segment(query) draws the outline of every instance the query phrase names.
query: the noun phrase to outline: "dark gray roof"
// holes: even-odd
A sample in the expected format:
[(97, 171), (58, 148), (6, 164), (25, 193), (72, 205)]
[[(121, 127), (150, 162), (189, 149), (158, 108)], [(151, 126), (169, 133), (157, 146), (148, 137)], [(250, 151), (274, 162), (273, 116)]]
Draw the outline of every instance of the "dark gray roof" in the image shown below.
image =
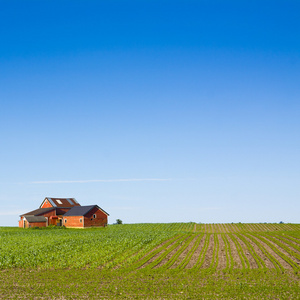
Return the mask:
[(97, 205), (92, 205), (88, 206), (78, 206), (72, 207), (69, 211), (64, 214), (64, 216), (83, 216), (85, 215), (91, 210), (95, 207), (97, 207)]
[(26, 213), (20, 216), (33, 215), (31, 216), (36, 216), (47, 212), (52, 210), (56, 210), (55, 209), (54, 207), (49, 207), (51, 208), (40, 208), (30, 212)]
[(26, 215), (25, 217), (27, 221), (31, 223), (38, 222), (46, 222), (46, 218), (43, 216), (38, 216)]

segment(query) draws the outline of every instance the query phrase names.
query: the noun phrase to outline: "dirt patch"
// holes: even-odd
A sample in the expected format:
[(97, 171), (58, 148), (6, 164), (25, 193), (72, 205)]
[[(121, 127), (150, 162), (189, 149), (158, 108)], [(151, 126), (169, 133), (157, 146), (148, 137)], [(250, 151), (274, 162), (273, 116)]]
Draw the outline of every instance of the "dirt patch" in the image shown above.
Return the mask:
[(286, 245), (286, 246), (291, 248), (291, 250), (299, 254), (300, 254), (300, 251), (297, 249), (293, 247), (286, 242), (288, 242), (297, 247), (300, 247), (299, 243), (298, 243), (294, 240), (290, 239), (289, 236), (283, 236), (281, 235), (277, 236), (273, 235), (272, 237), (276, 239)]
[(284, 235), (284, 237), (294, 242), (299, 246), (300, 246), (300, 238), (298, 238), (292, 235)]
[(175, 268), (179, 265), (181, 264), (181, 263), (186, 257), (194, 246), (196, 241), (199, 236), (198, 234), (197, 237), (196, 235), (192, 241), (191, 241), (187, 247), (179, 256), (175, 262), (170, 268), (174, 269)]
[(277, 231), (278, 229), (276, 224), (269, 224), (270, 228), (270, 231)]
[[(277, 244), (270, 240), (266, 237), (265, 237), (270, 244), (278, 249), (282, 254), (286, 256), (291, 260), (298, 265), (300, 265), (300, 260), (293, 256), (284, 249)], [(276, 254), (285, 264), (289, 266), (290, 267), (286, 269), (292, 269), (293, 267), (277, 254)], [(263, 244), (267, 246), (273, 251), (267, 244)], [(280, 263), (281, 264), (282, 264), (281, 261), (280, 261), (276, 258)], [(291, 247), (287, 244), (286, 245), (287, 247)], [(272, 252), (275, 253), (275, 252), (276, 251)], [(283, 267), (285, 268), (284, 265)]]
[(197, 224), (194, 224), (193, 232), (195, 233), (197, 230)]
[(221, 224), (215, 224), (214, 227), (214, 232), (217, 233), (221, 233), (222, 232), (221, 228)]
[[(250, 265), (250, 268), (253, 269), (257, 269), (258, 267), (258, 266), (255, 260), (251, 254), (250, 250), (249, 250), (247, 245), (245, 244), (243, 240), (241, 240), (237, 235), (233, 236), (236, 238), (237, 242), (241, 245), (243, 252), (245, 255)], [(256, 248), (258, 248), (257, 246), (256, 244)]]
[(227, 224), (225, 225), (224, 223), (223, 227), (224, 225), (225, 233), (230, 233), (232, 229), (233, 230), (234, 230), (234, 226), (233, 228), (232, 224)]
[(232, 239), (231, 239), (229, 235), (226, 235), (226, 237), (229, 243), (230, 247), (231, 254), (233, 258), (233, 267), (236, 268), (243, 268), (240, 256), (238, 252), (235, 244)]
[(258, 224), (253, 224), (252, 226), (256, 229), (254, 231), (260, 232), (265, 230), (264, 229), (264, 228)]
[(204, 231), (206, 233), (208, 233), (209, 229), (209, 225), (207, 224), (205, 224), (204, 227), (205, 228)]
[(283, 227), (283, 231), (292, 231), (299, 230), (300, 228), (298, 227), (299, 228), (295, 228), (295, 227), (288, 224), (285, 224), (284, 229)]
[[(205, 269), (214, 266), (214, 259), (218, 259), (218, 264), (216, 267), (219, 271), (228, 267), (236, 269), (242, 269), (245, 259), (245, 268), (248, 264), (251, 269), (261, 268), (262, 261), (266, 268), (273, 269), (277, 267), (277, 264), (272, 262), (272, 256), (285, 270), (293, 270), (293, 262), (300, 267), (300, 260), (298, 256), (300, 251), (292, 247), (288, 242), (296, 246), (299, 246), (295, 240), (293, 241), (287, 236), (275, 235), (269, 236), (275, 240), (269, 240), (268, 235), (262, 236), (254, 233), (242, 234), (232, 234), (222, 233), (230, 228), (234, 224), (208, 224), (205, 230), (222, 232), (221, 234), (210, 234), (205, 254), (203, 250), (207, 233), (201, 237), (195, 234), (188, 234), (184, 236), (178, 236), (162, 243), (151, 250), (144, 258), (169, 242), (172, 242), (157, 253), (139, 268), (144, 268), (155, 261), (159, 259), (162, 255), (167, 254), (154, 268), (156, 269), (161, 267), (168, 263), (173, 257), (174, 263), (169, 269), (177, 269), (184, 261), (185, 269), (193, 268), (199, 260), (200, 253), (202, 264), (200, 268)], [(277, 248), (282, 254), (291, 260), (290, 264), (283, 259), (272, 246)], [(259, 226), (252, 226), (252, 224), (246, 228), (257, 232)], [(192, 230), (197, 232), (197, 225), (193, 224)], [(283, 245), (283, 248), (276, 244), (277, 239)], [(217, 252), (213, 258), (214, 248), (218, 246)], [(289, 253), (284, 246), (290, 248), (294, 252)], [(175, 247), (171, 252), (167, 253), (171, 247)], [(214, 237), (217, 238), (218, 244), (215, 243)], [(178, 256), (175, 260), (176, 252)], [(266, 241), (263, 240), (265, 237)]]
[(248, 231), (253, 232), (257, 232), (262, 230), (257, 226), (255, 225), (257, 224), (249, 224), (248, 227)]
[[(272, 237), (284, 242), (288, 242), (294, 245), (299, 248), (300, 247), (300, 243), (294, 239), (292, 239), (292, 237), (288, 235), (282, 234), (284, 235), (280, 235), (281, 234), (277, 235), (272, 235)], [(296, 251), (298, 250), (296, 249), (295, 249)]]
[(269, 228), (264, 224), (259, 224), (260, 230), (261, 231), (265, 231), (265, 232), (269, 231)]
[(220, 233), (226, 233), (227, 232), (225, 224), (219, 224), (220, 229)]
[(225, 269), (227, 265), (226, 249), (224, 241), (222, 237), (222, 235), (218, 235), (219, 245), (218, 262), (217, 270), (218, 269)]
[(220, 233), (226, 233), (227, 232), (225, 224), (219, 224), (220, 229)]
[[(263, 251), (259, 248), (257, 244), (252, 241), (252, 240), (245, 236), (245, 237), (253, 247), (255, 251), (255, 252), (264, 262), (266, 266), (266, 268), (271, 269), (275, 268), (275, 265), (273, 263)], [(267, 250), (266, 248), (267, 252), (270, 252)]]
[(196, 224), (196, 232), (204, 232), (205, 230), (205, 228), (203, 224)]
[(185, 239), (180, 242), (178, 246), (174, 248), (171, 252), (168, 253), (166, 257), (159, 262), (154, 268), (156, 269), (162, 266), (168, 262), (177, 252), (179, 250), (185, 245), (187, 241), (190, 237), (191, 236), (187, 236)]
[(212, 262), (213, 257), (214, 243), (214, 235), (213, 233), (210, 237), (209, 241), (209, 245), (207, 251), (206, 250), (204, 261), (202, 266), (200, 267), (203, 268), (209, 268)]
[(215, 233), (219, 233), (220, 231), (220, 229), (219, 224), (213, 224), (213, 232)]
[(239, 232), (240, 230), (237, 225), (232, 223), (233, 224), (228, 224), (227, 227), (228, 234), (229, 233)]
[(269, 247), (266, 243), (254, 236), (252, 236), (254, 240), (255, 240), (263, 246), (269, 254), (275, 258), (284, 269), (288, 269), (289, 270), (293, 269), (289, 264), (276, 253), (273, 249)]
[(192, 268), (196, 263), (198, 259), (205, 242), (206, 236), (206, 234), (204, 234), (199, 244), (199, 245), (194, 252), (190, 260), (186, 266), (187, 269)]
[(300, 225), (298, 224), (292, 224), (294, 225), (288, 224), (284, 224), (284, 226), (282, 230), (283, 231), (299, 231), (300, 229)]
[[(137, 268), (139, 269), (143, 268), (147, 266), (154, 261), (161, 255), (176, 243), (179, 238), (178, 236), (172, 243), (157, 253), (145, 263), (141, 266)], [(166, 243), (171, 240), (167, 240), (169, 241), (166, 241), (157, 246), (145, 255), (144, 258), (148, 255), (152, 253), (160, 247), (166, 244)], [(141, 261), (143, 259), (142, 257)]]

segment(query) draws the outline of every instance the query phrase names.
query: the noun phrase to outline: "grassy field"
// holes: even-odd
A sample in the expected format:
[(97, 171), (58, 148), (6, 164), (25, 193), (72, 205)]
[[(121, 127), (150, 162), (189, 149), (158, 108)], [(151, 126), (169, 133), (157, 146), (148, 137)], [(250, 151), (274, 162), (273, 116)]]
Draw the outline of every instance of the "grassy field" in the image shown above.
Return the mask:
[(36, 229), (0, 228), (0, 299), (115, 299), (225, 299), (300, 299), (300, 224), (217, 224), (171, 223), (169, 224), (139, 224), (111, 225), (106, 228), (92, 229)]

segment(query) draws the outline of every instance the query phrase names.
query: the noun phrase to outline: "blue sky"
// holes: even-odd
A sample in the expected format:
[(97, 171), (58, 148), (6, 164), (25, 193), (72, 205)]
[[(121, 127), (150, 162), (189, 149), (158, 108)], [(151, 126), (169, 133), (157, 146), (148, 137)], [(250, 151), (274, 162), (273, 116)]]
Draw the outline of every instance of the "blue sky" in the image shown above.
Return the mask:
[(66, 1), (0, 1), (0, 222), (0, 226), (16, 226), (20, 214), (37, 208), (45, 197), (74, 197), (83, 205), (97, 204), (110, 213), (110, 224), (120, 217), (125, 223), (152, 222), (299, 222), (300, 208), (299, 172), (300, 168), (300, 21), (299, 17), (300, 5), (297, 1)]

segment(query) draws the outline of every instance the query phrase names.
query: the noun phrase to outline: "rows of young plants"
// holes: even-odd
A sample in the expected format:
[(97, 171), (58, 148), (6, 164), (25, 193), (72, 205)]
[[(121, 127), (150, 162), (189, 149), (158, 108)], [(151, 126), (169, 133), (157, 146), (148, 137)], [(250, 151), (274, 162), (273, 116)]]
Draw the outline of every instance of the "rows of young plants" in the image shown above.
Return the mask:
[[(297, 274), (300, 272), (300, 232), (294, 229), (298, 227), (293, 225), (294, 231), (268, 231), (262, 232), (260, 225), (251, 227), (245, 226), (247, 230), (238, 232), (234, 231), (231, 233), (211, 233), (211, 231), (218, 229), (222, 229), (222, 225), (214, 224), (205, 225), (204, 232), (193, 232), (182, 234), (175, 239), (171, 240), (150, 252), (140, 260), (135, 263), (135, 267), (139, 268), (158, 269), (187, 268), (192, 270), (209, 269), (213, 272), (217, 269), (229, 270), (236, 269), (274, 269), (280, 272), (286, 270), (290, 270)], [(228, 230), (228, 227), (224, 229)]]
[(230, 223), (226, 224), (196, 224), (195, 228), (197, 232), (218, 233), (223, 233), (246, 232), (264, 232), (287, 231), (296, 231), (296, 232), (300, 230), (300, 224), (295, 224), (273, 223), (252, 223), (254, 224), (248, 223), (247, 224), (241, 223)]
[(170, 224), (137, 224), (113, 225), (103, 228), (81, 230), (77, 229), (33, 229), (11, 228), (0, 228), (0, 269), (13, 268), (41, 268), (45, 269), (60, 268), (80, 268), (84, 267), (101, 268), (111, 268), (117, 266), (122, 266), (124, 263), (129, 264), (133, 261), (138, 259), (157, 245), (170, 238), (187, 230), (188, 225), (183, 223), (172, 223)]
[[(190, 223), (111, 225), (106, 228), (81, 230), (77, 229), (46, 229), (42, 230), (11, 228), (0, 228), (0, 299), (141, 299), (300, 299), (300, 225), (292, 224), (198, 224)], [(48, 269), (58, 269), (53, 272)]]
[(126, 268), (132, 270), (145, 269), (158, 269), (163, 270), (170, 269), (183, 270), (181, 269), (199, 270), (208, 269), (213, 272), (217, 270), (250, 269), (274, 269), (281, 272), (288, 269), (298, 274), (300, 266), (300, 225), (294, 224), (198, 224), (192, 223), (146, 224), (133, 224), (111, 225), (106, 228), (80, 230), (76, 229), (66, 229), (62, 230), (50, 229), (0, 228), (0, 269), (17, 268), (31, 268), (48, 269), (79, 268), (118, 269)]

